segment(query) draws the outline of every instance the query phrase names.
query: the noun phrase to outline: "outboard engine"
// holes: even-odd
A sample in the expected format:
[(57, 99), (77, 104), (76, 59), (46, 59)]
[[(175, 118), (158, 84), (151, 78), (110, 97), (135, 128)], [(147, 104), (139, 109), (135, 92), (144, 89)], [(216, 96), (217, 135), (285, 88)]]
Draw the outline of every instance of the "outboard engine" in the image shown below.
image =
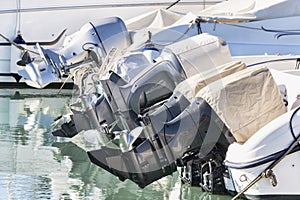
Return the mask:
[[(156, 47), (150, 42), (146, 44), (151, 45), (151, 49), (146, 50), (151, 51), (159, 52), (159, 56), (149, 52), (152, 56), (147, 56), (144, 51), (131, 52), (123, 55), (117, 59), (113, 59), (110, 64), (99, 69), (105, 72), (100, 74), (106, 74), (109, 72), (108, 76), (99, 79), (99, 85), (103, 90), (99, 93), (104, 93), (107, 100), (104, 106), (110, 106), (113, 115), (118, 124), (119, 130), (125, 130), (130, 131), (141, 124), (137, 120), (138, 116), (148, 111), (153, 109), (152, 106), (159, 106), (172, 95), (176, 86), (184, 80), (202, 71), (209, 71), (209, 75), (218, 65), (226, 63), (231, 59), (228, 47), (219, 38), (210, 35), (202, 34), (184, 40), (171, 45), (162, 49), (152, 49)], [(110, 116), (110, 113), (99, 111), (95, 114), (102, 119), (106, 119), (105, 115)], [(73, 117), (80, 117), (87, 116), (84, 110), (79, 112), (74, 111)], [(78, 125), (78, 130), (90, 130), (82, 125)], [(217, 61), (207, 54), (213, 54), (219, 58)], [(71, 134), (60, 134), (60, 136), (65, 136), (69, 137)], [(106, 120), (108, 123), (110, 120)]]
[(38, 88), (43, 88), (52, 82), (58, 80), (63, 76), (69, 75), (70, 70), (75, 68), (84, 63), (91, 62), (91, 61), (95, 62), (100, 66), (103, 58), (107, 55), (111, 48), (116, 47), (114, 48), (125, 49), (131, 44), (130, 36), (124, 23), (119, 17), (108, 18), (100, 19), (95, 23), (90, 22), (86, 24), (77, 32), (67, 37), (62, 48), (57, 50), (49, 49), (45, 49), (37, 44), (36, 47), (41, 57), (41, 61), (37, 60), (31, 63), (27, 63), (25, 68), (17, 72), (24, 77), (28, 85)]
[[(225, 126), (207, 103), (201, 99), (197, 99), (176, 117), (170, 121), (163, 123), (162, 121), (157, 124), (150, 121), (157, 116), (145, 116), (140, 119), (144, 127), (138, 127), (134, 129), (129, 133), (123, 133), (120, 137), (120, 143), (128, 145), (125, 148), (117, 149), (104, 146), (98, 150), (88, 152), (91, 161), (104, 169), (117, 176), (122, 180), (129, 179), (136, 183), (142, 188), (156, 180), (173, 173), (177, 170), (177, 166), (183, 167), (188, 167), (189, 158), (192, 156), (200, 159), (206, 158), (209, 153), (216, 147), (227, 148), (230, 143), (230, 137), (226, 137), (230, 134)], [(167, 116), (170, 110), (166, 110), (164, 114)], [(203, 180), (199, 180), (198, 183), (207, 182)], [(223, 151), (221, 156), (225, 156)], [(160, 130), (156, 127), (159, 126)]]
[[(144, 68), (137, 70), (136, 68), (135, 76), (130, 76), (130, 72), (123, 78), (116, 73), (112, 71), (108, 74), (108, 78), (100, 80), (102, 88), (102, 91), (94, 102), (84, 104), (89, 104), (89, 108), (84, 108), (83, 111), (77, 111), (72, 108), (73, 115), (70, 117), (72, 122), (68, 122), (61, 127), (61, 130), (57, 130), (52, 133), (56, 136), (72, 137), (82, 130), (89, 130), (97, 128), (96, 124), (101, 125), (105, 124), (109, 126), (114, 123), (114, 129), (111, 131), (131, 130), (140, 125), (138, 120), (138, 116), (150, 107), (168, 98), (172, 93), (176, 86), (186, 78), (183, 70), (175, 55), (167, 50), (162, 52), (162, 56), (167, 53), (168, 55), (166, 59), (155, 63), (146, 62), (143, 66)], [(122, 63), (123, 68), (127, 68), (126, 63)], [(87, 100), (81, 99), (82, 103)], [(146, 56), (137, 54), (136, 56)], [(133, 63), (131, 62), (127, 64), (133, 65)], [(120, 73), (121, 69), (116, 69)], [(94, 126), (90, 125), (93, 121)], [(68, 131), (73, 133), (71, 134), (66, 132)]]

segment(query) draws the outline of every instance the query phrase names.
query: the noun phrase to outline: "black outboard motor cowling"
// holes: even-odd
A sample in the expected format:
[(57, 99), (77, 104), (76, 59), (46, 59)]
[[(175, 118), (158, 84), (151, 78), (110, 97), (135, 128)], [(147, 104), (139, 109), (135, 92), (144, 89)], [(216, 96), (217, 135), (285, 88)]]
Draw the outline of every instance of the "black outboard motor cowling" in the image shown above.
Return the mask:
[(216, 146), (220, 146), (227, 148), (231, 142), (231, 138), (226, 136), (231, 135), (226, 127), (207, 103), (198, 97), (194, 102), (175, 118), (168, 122), (162, 123), (160, 131), (154, 131), (155, 124), (152, 124), (150, 116), (143, 118), (144, 127), (133, 133), (127, 133), (126, 138), (136, 138), (125, 151), (121, 149), (115, 149), (108, 147), (103, 147), (98, 150), (88, 152), (89, 157), (93, 163), (115, 175), (121, 180), (130, 179), (142, 188), (155, 181), (161, 178), (171, 174), (177, 170), (177, 166), (182, 167), (188, 166), (185, 160), (187, 156), (195, 155), (199, 158), (205, 158)]

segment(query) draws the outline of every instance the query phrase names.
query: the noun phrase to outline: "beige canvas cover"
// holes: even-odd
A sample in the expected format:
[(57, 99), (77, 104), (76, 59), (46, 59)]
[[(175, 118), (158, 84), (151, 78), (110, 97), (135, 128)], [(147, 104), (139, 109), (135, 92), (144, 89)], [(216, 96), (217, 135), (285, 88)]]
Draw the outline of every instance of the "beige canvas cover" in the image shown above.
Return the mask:
[(201, 89), (207, 85), (213, 82), (226, 76), (242, 70), (246, 68), (246, 64), (240, 61), (234, 61), (232, 62), (231, 62), (204, 70), (193, 76), (187, 79), (176, 86), (175, 91), (177, 91), (184, 95), (191, 103), (194, 100), (195, 96), (198, 92)]
[(252, 67), (254, 68), (249, 68), (225, 77), (208, 85), (199, 91), (196, 96), (204, 99), (213, 109), (233, 134), (233, 135), (238, 142), (244, 142), (267, 123), (286, 112), (280, 92), (269, 70), (264, 67)]

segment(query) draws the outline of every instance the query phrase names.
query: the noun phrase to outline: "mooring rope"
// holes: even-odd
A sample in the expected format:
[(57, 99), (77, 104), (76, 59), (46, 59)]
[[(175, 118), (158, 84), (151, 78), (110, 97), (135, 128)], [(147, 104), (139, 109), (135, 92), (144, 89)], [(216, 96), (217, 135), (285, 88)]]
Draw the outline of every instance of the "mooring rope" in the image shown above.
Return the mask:
[(180, 2), (182, 0), (178, 0), (176, 1), (166, 8), (166, 10), (170, 9), (171, 8)]

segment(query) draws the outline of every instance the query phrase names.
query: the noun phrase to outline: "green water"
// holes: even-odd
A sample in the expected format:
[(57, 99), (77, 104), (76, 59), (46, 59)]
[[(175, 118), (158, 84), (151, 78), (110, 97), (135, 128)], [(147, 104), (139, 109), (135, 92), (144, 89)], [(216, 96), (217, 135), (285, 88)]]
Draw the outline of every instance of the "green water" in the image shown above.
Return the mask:
[(62, 95), (55, 95), (55, 91), (40, 90), (36, 91), (26, 90), (19, 91), (11, 90), (0, 90), (0, 96), (0, 199), (108, 199), (114, 200), (149, 199), (153, 200), (170, 199), (174, 200), (179, 199), (201, 199), (210, 200), (214, 199), (223, 200), (231, 199), (231, 196), (219, 196), (201, 192), (200, 188), (182, 185), (177, 173), (155, 182), (143, 189), (136, 186), (133, 182), (129, 181), (121, 182), (114, 176), (90, 162), (84, 149), (92, 148), (79, 136), (70, 140), (53, 137), (50, 131), (54, 130), (51, 124), (57, 116), (68, 113), (68, 104), (71, 96), (67, 93)]

